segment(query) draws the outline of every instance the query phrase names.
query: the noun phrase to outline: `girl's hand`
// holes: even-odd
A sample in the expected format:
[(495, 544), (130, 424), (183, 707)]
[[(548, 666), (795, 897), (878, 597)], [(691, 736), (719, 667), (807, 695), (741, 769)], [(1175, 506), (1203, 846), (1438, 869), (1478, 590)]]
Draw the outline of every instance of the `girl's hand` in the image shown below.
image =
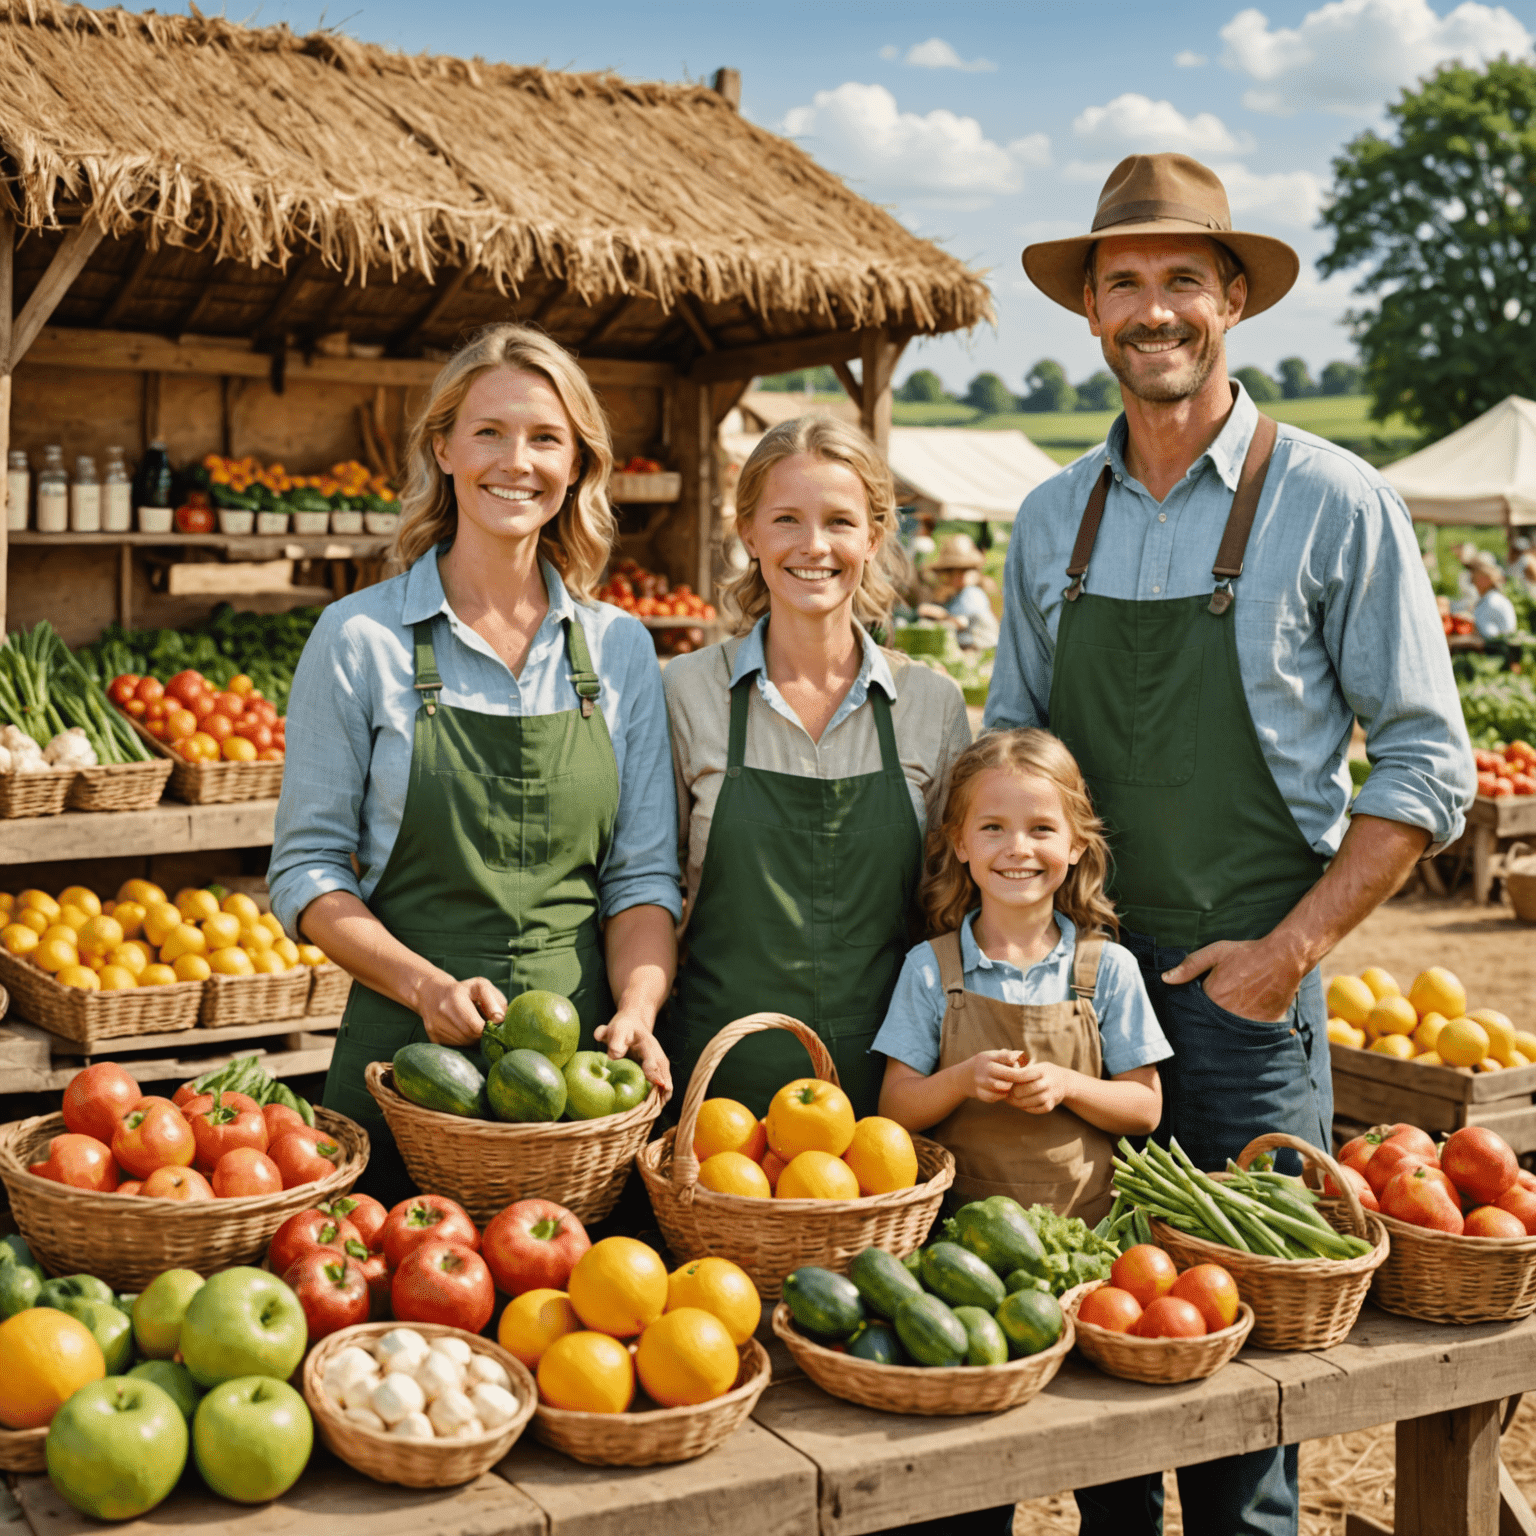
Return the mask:
[(507, 1000), (499, 989), (483, 976), (460, 981), (444, 972), (439, 972), (422, 983), (418, 991), (417, 1006), (430, 1040), (438, 1044), (459, 1047), (472, 1045), (478, 1041), (487, 1022), (499, 1022), (506, 1014)]
[(1059, 1106), (1069, 1090), (1071, 1077), (1075, 1076), (1070, 1070), (1049, 1062), (1032, 1062), (1020, 1069), (1009, 1097), (1009, 1104), (1027, 1113), (1044, 1114)]
[(985, 1103), (995, 1103), (1007, 1099), (1027, 1068), (1018, 1066), (1021, 1053), (1006, 1048), (980, 1052), (964, 1064), (967, 1095)]
[(670, 1096), (672, 1080), (668, 1058), (646, 1023), (638, 1017), (621, 1012), (615, 1014), (608, 1025), (598, 1027), (594, 1032), (595, 1038), (605, 1044), (609, 1058), (615, 1060), (630, 1056), (641, 1066), (648, 1081), (660, 1091)]

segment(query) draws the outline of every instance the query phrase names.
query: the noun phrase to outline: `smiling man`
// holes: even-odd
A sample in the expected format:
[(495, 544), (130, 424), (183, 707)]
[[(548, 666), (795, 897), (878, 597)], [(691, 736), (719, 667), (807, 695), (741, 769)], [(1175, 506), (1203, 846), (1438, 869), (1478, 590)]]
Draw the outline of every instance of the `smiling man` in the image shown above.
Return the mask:
[[(1131, 156), (1110, 174), (1088, 236), (1029, 246), (1024, 269), (1046, 295), (1086, 318), (1122, 388), (1124, 410), (1105, 442), (1035, 490), (1024, 502), (1008, 554), (1003, 630), (985, 716), (988, 728), (1049, 725), (1077, 756), (1110, 834), (1122, 941), (1137, 955), (1174, 1058), (1164, 1064), (1163, 1140), (1172, 1134), (1203, 1168), (1219, 1169), (1257, 1135), (1278, 1130), (1329, 1148), (1332, 1097), (1319, 960), (1404, 880), (1418, 858), (1458, 835), (1475, 786), (1473, 763), (1436, 608), (1405, 506), (1370, 465), (1326, 441), (1263, 417), (1226, 369), (1225, 332), (1284, 297), (1299, 272), (1296, 253), (1274, 238), (1232, 230), (1225, 190), (1212, 171), (1181, 155)], [(1182, 1469), (1179, 1483), (1188, 1533), (1279, 1535), (1297, 1530), (1295, 1446)], [(1085, 1534), (1119, 1536), (1161, 1529), (1161, 1481), (1150, 1477), (1079, 1492)], [(1365, 726), (1372, 772), (1351, 808), (1347, 751), (1356, 718)]]

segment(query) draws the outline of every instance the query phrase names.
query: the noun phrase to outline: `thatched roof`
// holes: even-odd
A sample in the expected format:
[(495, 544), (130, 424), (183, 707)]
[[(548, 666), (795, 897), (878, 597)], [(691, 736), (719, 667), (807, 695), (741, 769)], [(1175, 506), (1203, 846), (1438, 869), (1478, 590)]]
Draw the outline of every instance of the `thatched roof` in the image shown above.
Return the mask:
[[(586, 314), (611, 303), (604, 341), (631, 352), (657, 342), (684, 294), (703, 306), (706, 324), (745, 327), (727, 345), (819, 330), (886, 324), (924, 333), (964, 328), (992, 316), (982, 277), (851, 190), (792, 143), (746, 121), (714, 90), (389, 51), (329, 32), (297, 37), (285, 27), (245, 28), (215, 17), (150, 15), (39, 0), (0, 0), (0, 144), (9, 199), (23, 229), (45, 232), (88, 211), (114, 235), (91, 262), (102, 309), (135, 263), (144, 268), (131, 299), (151, 306), (179, 283), (170, 311), (211, 275), (248, 293), (253, 279), (270, 291), (215, 323), (200, 313), (198, 330), (234, 332), (268, 309), (295, 257), (309, 253), (308, 280), (359, 286), (408, 285), (430, 306), (433, 282), (472, 266), (468, 289), (521, 311), (566, 304)], [(119, 302), (110, 322), (123, 328), (168, 329), (174, 316)], [(101, 323), (87, 310), (59, 314), (62, 324)], [(399, 303), (383, 308), (399, 325)]]

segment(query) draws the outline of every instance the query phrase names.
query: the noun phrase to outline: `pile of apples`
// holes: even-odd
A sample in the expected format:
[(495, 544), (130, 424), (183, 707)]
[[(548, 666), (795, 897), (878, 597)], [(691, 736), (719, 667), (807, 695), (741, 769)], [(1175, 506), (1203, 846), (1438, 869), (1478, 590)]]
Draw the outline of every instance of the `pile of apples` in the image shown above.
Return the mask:
[(1536, 795), (1536, 747), (1522, 740), (1515, 740), (1501, 751), (1475, 750), (1474, 757), (1477, 774), (1477, 793), (1480, 797), (1493, 798)]
[(124, 713), (137, 720), (152, 737), (164, 743), (188, 762), (280, 762), (284, 760), (286, 720), (243, 673), (231, 679), (228, 689), (217, 690), (199, 671), (183, 670), (164, 683), (154, 677), (125, 673), (113, 679), (106, 690), (110, 699)]

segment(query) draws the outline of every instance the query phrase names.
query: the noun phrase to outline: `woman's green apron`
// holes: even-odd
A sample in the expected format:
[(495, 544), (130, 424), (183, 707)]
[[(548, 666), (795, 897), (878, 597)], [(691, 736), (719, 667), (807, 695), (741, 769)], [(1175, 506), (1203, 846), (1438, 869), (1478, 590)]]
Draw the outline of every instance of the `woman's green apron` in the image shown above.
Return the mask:
[[(680, 1093), (705, 1045), (733, 1019), (758, 1011), (782, 1012), (811, 1026), (826, 1043), (857, 1115), (875, 1112), (884, 1063), (868, 1051), (885, 1013), (905, 953), (922, 855), (922, 838), (895, 742), (889, 699), (876, 684), (867, 697), (880, 741), (881, 769), (868, 774), (826, 780), (744, 766), (753, 672), (732, 687), (727, 769), (712, 819), (700, 882), (685, 936), (687, 952), (664, 1041)], [(746, 1039), (730, 1050), (713, 1076), (709, 1095), (735, 1098), (761, 1116), (778, 1087), (811, 1071), (805, 1048), (783, 1031), (769, 1031)]]
[[(566, 652), (580, 706), (557, 714), (525, 717), (490, 715), (441, 704), (430, 619), (414, 626), (416, 710), (410, 778), (399, 834), (368, 905), (395, 938), (457, 979), (484, 975), (510, 999), (528, 989), (546, 989), (570, 998), (582, 1020), (582, 1049), (593, 1048), (593, 1031), (612, 1015), (599, 920), (598, 874), (611, 839), (619, 801), (618, 769), (605, 718), (595, 704), (600, 689), (579, 621), (565, 621)], [(322, 1102), (366, 1126), (374, 1147), (361, 1187), (387, 1201), (403, 1198), (414, 1189), (363, 1078), (367, 1065), (428, 1036), (417, 1013), (355, 982), (340, 1028)]]

